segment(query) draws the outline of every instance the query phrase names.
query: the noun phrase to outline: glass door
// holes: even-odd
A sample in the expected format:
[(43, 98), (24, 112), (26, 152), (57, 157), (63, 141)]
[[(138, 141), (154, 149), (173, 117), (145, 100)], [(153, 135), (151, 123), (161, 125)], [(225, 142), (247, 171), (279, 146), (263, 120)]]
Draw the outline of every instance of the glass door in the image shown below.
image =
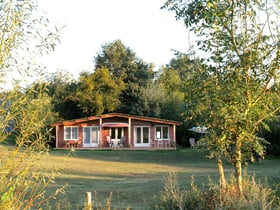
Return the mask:
[(139, 127), (135, 127), (134, 130), (134, 140), (135, 146), (150, 146), (150, 128), (145, 126), (146, 127), (142, 127), (143, 126)]
[(83, 146), (86, 147), (98, 147), (99, 139), (99, 127), (95, 126), (87, 126), (89, 127), (84, 127), (83, 130)]
[(120, 127), (115, 127), (117, 128), (112, 127), (110, 130), (110, 133), (111, 139), (115, 147), (117, 146), (121, 138), (124, 134), (124, 128)]

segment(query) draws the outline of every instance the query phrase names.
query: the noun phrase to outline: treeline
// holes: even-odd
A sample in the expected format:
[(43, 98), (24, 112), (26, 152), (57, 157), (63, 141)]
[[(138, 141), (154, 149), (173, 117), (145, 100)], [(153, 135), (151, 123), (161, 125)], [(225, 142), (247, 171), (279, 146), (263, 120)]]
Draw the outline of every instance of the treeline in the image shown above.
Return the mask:
[(169, 64), (162, 66), (160, 70), (154, 71), (154, 64), (147, 63), (140, 58), (128, 47), (120, 40), (116, 40), (102, 46), (102, 50), (94, 57), (95, 68), (90, 72), (81, 72), (78, 80), (75, 80), (65, 72), (61, 71), (51, 75), (44, 84), (49, 91), (49, 96), (52, 97), (53, 111), (58, 114), (58, 120), (66, 120), (98, 115), (113, 112), (152, 117), (161, 118), (183, 122), (183, 126), (178, 129), (178, 135), (179, 144), (186, 146), (188, 143), (188, 130), (193, 122), (184, 122), (185, 101), (185, 97), (188, 93), (187, 84), (195, 70), (195, 61), (190, 59), (188, 55), (184, 54), (176, 54), (175, 58), (171, 60)]
[[(206, 95), (194, 94), (196, 89), (203, 93), (203, 87), (199, 84), (205, 84), (212, 75), (210, 73), (212, 67), (205, 64), (202, 60), (196, 59), (192, 59), (189, 55), (177, 52), (174, 57), (169, 63), (161, 67), (158, 71), (154, 71), (154, 64), (147, 63), (137, 56), (135, 52), (128, 47), (120, 40), (116, 40), (102, 46), (102, 50), (94, 57), (95, 68), (90, 72), (81, 72), (78, 80), (75, 80), (65, 72), (61, 71), (55, 73), (49, 76), (44, 83), (36, 84), (38, 87), (42, 85), (47, 89), (53, 108), (53, 118), (57, 121), (67, 120), (103, 114), (113, 112), (160, 118), (179, 121), (184, 124), (177, 129), (177, 134), (178, 144), (182, 146), (189, 146), (188, 138), (193, 137), (199, 139), (201, 135), (188, 131), (188, 129), (199, 124), (201, 120), (196, 117), (200, 115), (195, 110)], [(259, 132), (259, 136), (264, 137), (271, 143), (267, 147), (268, 152), (279, 155), (280, 154), (279, 127), (279, 119), (270, 120), (269, 124), (270, 129), (264, 129)], [(203, 68), (209, 75), (199, 76)], [(209, 95), (209, 90), (204, 93)]]

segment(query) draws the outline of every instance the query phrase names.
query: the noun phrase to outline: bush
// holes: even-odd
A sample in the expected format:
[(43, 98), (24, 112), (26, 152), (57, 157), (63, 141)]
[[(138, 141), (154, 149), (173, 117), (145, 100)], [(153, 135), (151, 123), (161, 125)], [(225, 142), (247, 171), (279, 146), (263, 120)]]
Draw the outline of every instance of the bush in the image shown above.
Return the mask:
[(208, 210), (221, 209), (252, 209), (257, 210), (272, 209), (276, 209), (280, 206), (278, 204), (279, 197), (277, 197), (276, 192), (270, 188), (262, 184), (255, 181), (254, 177), (245, 176), (243, 177), (244, 181), (243, 182), (244, 192), (243, 196), (239, 196), (235, 187), (235, 179), (232, 177), (230, 178), (226, 189), (221, 190), (219, 185), (209, 180), (207, 184), (204, 189), (199, 189), (192, 181), (190, 188), (187, 190), (181, 190), (177, 182), (177, 178), (175, 174), (170, 173), (165, 181), (165, 186), (163, 191), (159, 197), (155, 199), (151, 209), (168, 209), (172, 210), (185, 209)]
[(271, 154), (280, 156), (280, 115), (273, 120), (274, 121), (268, 122), (269, 130), (264, 130), (259, 134), (262, 136), (271, 144), (269, 146), (268, 144), (267, 151), (270, 155)]

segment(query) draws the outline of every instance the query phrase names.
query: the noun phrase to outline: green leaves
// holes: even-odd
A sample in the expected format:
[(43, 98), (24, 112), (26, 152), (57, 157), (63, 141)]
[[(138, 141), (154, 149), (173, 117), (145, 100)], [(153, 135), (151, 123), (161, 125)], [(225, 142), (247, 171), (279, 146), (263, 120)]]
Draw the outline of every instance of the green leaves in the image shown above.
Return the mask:
[(97, 69), (94, 73), (90, 74), (86, 74), (81, 75), (79, 87), (77, 93), (77, 98), (79, 98), (79, 106), (83, 112), (83, 116), (90, 116), (99, 115), (105, 112), (111, 112), (115, 110), (119, 106), (120, 102), (119, 100), (119, 96), (121, 92), (124, 88), (124, 84), (121, 79), (113, 78), (110, 74), (109, 70), (105, 68), (101, 69)]
[[(261, 152), (264, 148), (265, 141), (257, 137), (261, 127), (265, 125), (264, 121), (274, 116), (280, 109), (279, 103), (280, 99), (279, 86), (279, 35), (279, 25), (271, 25), (269, 19), (277, 17), (277, 14), (261, 1), (254, 0), (250, 1), (238, 1), (227, 0), (222, 2), (217, 0), (203, 1), (188, 1), (172, 0), (165, 6), (176, 13), (176, 17), (185, 21), (186, 26), (202, 37), (198, 42), (199, 49), (206, 52), (206, 62), (204, 68), (198, 66), (199, 70), (194, 72), (192, 80), (186, 83), (187, 99), (190, 109), (185, 111), (200, 125), (206, 126), (210, 132), (199, 144), (206, 150), (209, 157), (214, 157), (218, 159), (222, 157), (226, 158), (233, 163), (237, 174), (238, 189), (242, 192), (241, 179), (241, 167), (242, 153), (249, 155), (254, 151)], [(271, 89), (265, 88), (272, 77), (276, 82)], [(259, 17), (265, 13), (268, 20), (263, 20)]]
[(123, 81), (125, 86), (119, 96), (120, 105), (116, 111), (127, 113), (131, 113), (135, 114), (135, 104), (139, 99), (139, 89), (146, 86), (154, 77), (153, 68), (152, 64), (148, 64), (143, 61), (139, 58), (136, 55), (132, 50), (124, 45), (120, 39), (102, 46), (102, 52), (98, 53), (94, 60), (95, 62), (95, 69), (108, 69), (108, 70), (113, 80), (119, 80)]

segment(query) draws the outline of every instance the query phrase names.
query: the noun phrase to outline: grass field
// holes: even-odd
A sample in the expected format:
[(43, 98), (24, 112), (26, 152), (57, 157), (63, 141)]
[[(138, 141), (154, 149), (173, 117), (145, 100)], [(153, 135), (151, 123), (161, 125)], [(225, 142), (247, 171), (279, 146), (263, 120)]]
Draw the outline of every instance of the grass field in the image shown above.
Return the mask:
[[(77, 151), (73, 152), (65, 151), (51, 151), (49, 156), (44, 159), (40, 166), (48, 171), (56, 168), (56, 183), (52, 185), (50, 190), (54, 190), (59, 186), (67, 184), (66, 192), (62, 197), (67, 199), (71, 204), (74, 209), (82, 206), (85, 198), (85, 192), (92, 191), (96, 204), (105, 203), (111, 192), (113, 193), (111, 203), (112, 207), (131, 207), (134, 209), (144, 209), (152, 203), (154, 196), (158, 196), (163, 189), (164, 183), (164, 179), (169, 172), (176, 172), (182, 187), (188, 187), (193, 175), (196, 184), (201, 186), (207, 182), (208, 177), (217, 182), (217, 170), (215, 161), (204, 158), (204, 156), (196, 151), (188, 148), (189, 149), (181, 149), (174, 151), (99, 151), (94, 150), (90, 151)], [(246, 167), (246, 171), (250, 174), (255, 174), (256, 179), (272, 181), (275, 176), (279, 176), (280, 168), (280, 158), (271, 157), (267, 156), (261, 163), (250, 164)], [(225, 164), (225, 169), (227, 176), (233, 173), (232, 168), (229, 164)]]

